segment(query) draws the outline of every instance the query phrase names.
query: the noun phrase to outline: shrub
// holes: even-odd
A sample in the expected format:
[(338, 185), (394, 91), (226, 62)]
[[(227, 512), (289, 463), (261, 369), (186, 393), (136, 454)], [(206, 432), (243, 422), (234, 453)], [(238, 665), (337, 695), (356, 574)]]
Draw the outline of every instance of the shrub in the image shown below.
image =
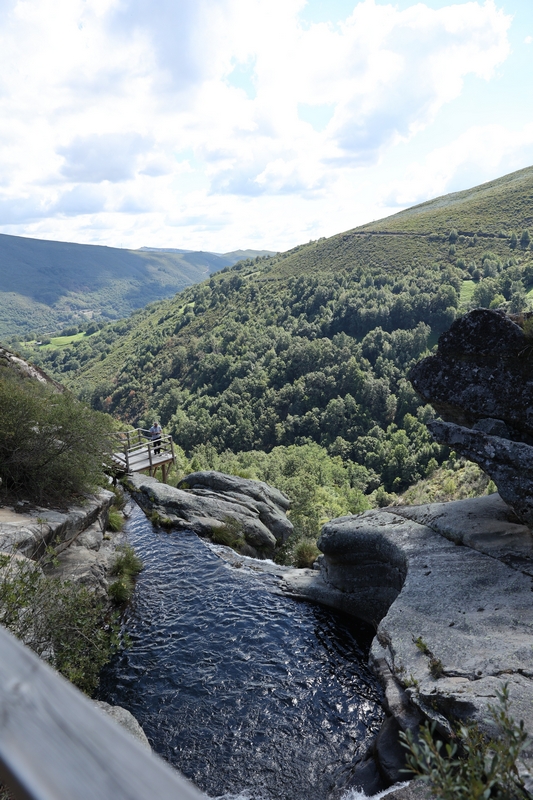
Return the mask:
[(112, 600), (118, 604), (122, 604), (128, 602), (133, 594), (134, 584), (132, 580), (129, 576), (123, 576), (109, 585), (108, 593)]
[(0, 559), (0, 622), (39, 656), (47, 661), (80, 689), (89, 694), (97, 687), (100, 670), (119, 646), (118, 625), (115, 619), (110, 619), (103, 604), (85, 587), (44, 575), (39, 565), (25, 558), (3, 555)]
[(488, 739), (483, 736), (478, 726), (474, 724), (459, 726), (455, 742), (446, 744), (435, 738), (435, 724), (421, 726), (419, 741), (415, 741), (412, 731), (399, 734), (407, 753), (406, 761), (409, 770), (430, 784), (432, 796), (446, 800), (517, 800), (529, 798), (519, 774), (517, 763), (527, 739), (523, 721), (518, 724), (509, 716), (509, 688), (505, 685), (498, 695), (499, 705), (489, 707), (492, 722), (496, 724), (499, 732), (499, 739)]
[(239, 552), (245, 542), (242, 525), (234, 518), (227, 516), (224, 521), (224, 527), (212, 528), (211, 538), (213, 542), (227, 546)]
[(117, 532), (122, 530), (124, 523), (124, 519), (122, 515), (119, 510), (115, 508), (110, 508), (108, 516), (107, 528), (113, 532)]
[(297, 544), (295, 548), (295, 565), (300, 568), (310, 568), (316, 559), (321, 554), (313, 540), (305, 539)]
[(59, 393), (54, 387), (12, 374), (6, 369), (2, 369), (0, 375), (0, 475), (3, 489), (14, 495), (42, 502), (61, 502), (94, 489), (104, 481), (103, 463), (110, 450), (110, 434), (114, 425), (110, 417), (90, 410), (68, 393)]
[(143, 562), (137, 555), (132, 547), (128, 544), (124, 544), (117, 548), (117, 554), (115, 560), (112, 565), (110, 570), (110, 574), (121, 577), (126, 575), (132, 577), (140, 573), (143, 568)]

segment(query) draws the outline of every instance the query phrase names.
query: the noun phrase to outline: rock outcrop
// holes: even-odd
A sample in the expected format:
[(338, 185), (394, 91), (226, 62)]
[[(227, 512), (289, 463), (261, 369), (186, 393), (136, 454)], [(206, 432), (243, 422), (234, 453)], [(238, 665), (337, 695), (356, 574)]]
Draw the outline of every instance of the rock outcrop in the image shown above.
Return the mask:
[(147, 749), (151, 751), (151, 746), (145, 733), (138, 721), (128, 710), (120, 706), (114, 706), (104, 701), (95, 700), (93, 704), (111, 718), (124, 729)]
[(500, 432), (488, 430), (498, 436), (507, 428), (506, 438), (533, 445), (533, 340), (526, 338), (522, 329), (513, 319), (500, 312), (487, 309), (476, 309), (455, 321), (447, 332), (440, 336), (436, 354), (421, 361), (411, 371), (409, 377), (416, 391), (424, 400), (432, 405), (443, 420), (465, 427), (473, 427), (482, 420), (494, 420), (500, 423)]
[(436, 355), (426, 358), (413, 368), (409, 376), (418, 394), (427, 402), (431, 403), (444, 420), (429, 423), (428, 427), (436, 441), (447, 445), (461, 455), (477, 463), (494, 480), (501, 496), (523, 522), (533, 526), (533, 340), (525, 336), (523, 329), (512, 319), (501, 312), (484, 309), (476, 309), (458, 320), (440, 338)]
[(96, 495), (86, 497), (84, 503), (64, 511), (21, 505), (19, 513), (7, 508), (0, 508), (0, 552), (25, 556), (29, 559), (38, 560), (50, 546), (54, 548), (54, 559), (43, 565), (46, 575), (82, 584), (93, 591), (98, 598), (108, 600), (108, 567), (115, 557), (115, 539), (105, 533), (109, 511), (116, 499), (114, 493), (103, 489)]
[(70, 546), (82, 532), (95, 525), (104, 530), (109, 510), (115, 500), (114, 493), (103, 489), (95, 496), (88, 496), (82, 504), (70, 507), (67, 511), (58, 511), (53, 509), (18, 505), (19, 514), (10, 508), (4, 513), (4, 509), (0, 510), (0, 550), (6, 552), (18, 552), (32, 559), (43, 554), (48, 546), (53, 545), (56, 552), (60, 552)]
[(242, 554), (262, 558), (270, 558), (278, 547), (286, 541), (294, 528), (284, 513), (290, 506), (290, 501), (284, 494), (262, 482), (240, 478), (213, 471), (193, 473), (185, 477), (177, 488), (163, 484), (155, 479), (139, 474), (128, 476), (125, 484), (144, 510), (151, 514), (164, 525), (172, 528), (194, 530), (198, 535), (228, 544), (232, 540), (238, 544)]
[[(450, 733), (449, 718), (473, 718), (486, 726), (489, 705), (495, 702), (504, 682), (509, 684), (512, 716), (524, 720), (529, 733), (533, 735), (533, 612), (533, 540), (529, 528), (521, 524), (497, 494), (476, 499), (414, 507), (393, 507), (331, 521), (325, 527), (317, 545), (323, 552), (319, 570), (294, 570), (283, 575), (283, 588), (291, 594), (322, 602), (374, 623), (377, 630), (370, 656), (385, 685), (388, 707), (401, 729), (413, 727), (424, 717), (435, 720), (442, 731)], [(529, 767), (533, 766), (533, 752), (528, 753)]]
[(0, 371), (3, 369), (8, 369), (23, 378), (28, 378), (53, 387), (59, 393), (65, 392), (65, 388), (61, 384), (54, 380), (41, 369), (35, 365), (31, 364), (3, 346), (0, 346)]
[(462, 456), (477, 463), (493, 480), (501, 497), (514, 511), (518, 518), (528, 525), (533, 526), (533, 446), (497, 436), (484, 433), (479, 429), (466, 428), (452, 423), (435, 420), (426, 424), (435, 440), (448, 446)]

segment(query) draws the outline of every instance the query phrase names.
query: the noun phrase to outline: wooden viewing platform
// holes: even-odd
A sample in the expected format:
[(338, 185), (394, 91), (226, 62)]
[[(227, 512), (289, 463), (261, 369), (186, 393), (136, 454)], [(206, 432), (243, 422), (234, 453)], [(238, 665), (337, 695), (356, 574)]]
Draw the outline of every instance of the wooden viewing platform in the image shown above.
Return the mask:
[(113, 452), (112, 459), (117, 471), (127, 473), (141, 472), (148, 470), (151, 477), (155, 476), (156, 469), (161, 467), (164, 483), (166, 481), (170, 465), (175, 463), (175, 457), (172, 436), (163, 434), (158, 442), (151, 441), (149, 430), (140, 428), (115, 434), (115, 440), (118, 444), (117, 452)]

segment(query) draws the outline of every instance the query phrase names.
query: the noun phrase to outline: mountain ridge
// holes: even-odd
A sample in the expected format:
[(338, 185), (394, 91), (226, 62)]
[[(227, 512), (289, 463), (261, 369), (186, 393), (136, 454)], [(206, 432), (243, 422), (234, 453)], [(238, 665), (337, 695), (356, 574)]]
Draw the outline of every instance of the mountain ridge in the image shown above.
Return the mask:
[(174, 251), (166, 249), (149, 249), (133, 250), (97, 245), (90, 245), (0, 234), (0, 337), (12, 337), (33, 331), (38, 334), (55, 332), (66, 325), (78, 324), (93, 318), (119, 319), (150, 302), (170, 296), (188, 286), (203, 280), (206, 276), (235, 263), (241, 257), (237, 251), (226, 255), (200, 251)]

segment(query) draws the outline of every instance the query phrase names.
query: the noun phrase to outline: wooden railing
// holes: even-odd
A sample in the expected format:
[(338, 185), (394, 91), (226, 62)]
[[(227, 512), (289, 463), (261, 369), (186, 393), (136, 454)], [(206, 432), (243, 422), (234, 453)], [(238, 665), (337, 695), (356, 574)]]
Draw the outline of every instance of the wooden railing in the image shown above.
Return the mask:
[(170, 435), (162, 434), (158, 441), (152, 440), (149, 430), (141, 428), (114, 434), (114, 461), (124, 468), (125, 472), (134, 472), (149, 469), (151, 474), (157, 467), (166, 465), (175, 461), (173, 442)]
[(83, 695), (0, 626), (0, 778), (17, 800), (205, 800), (205, 795), (158, 757), (152, 754), (99, 710)]

